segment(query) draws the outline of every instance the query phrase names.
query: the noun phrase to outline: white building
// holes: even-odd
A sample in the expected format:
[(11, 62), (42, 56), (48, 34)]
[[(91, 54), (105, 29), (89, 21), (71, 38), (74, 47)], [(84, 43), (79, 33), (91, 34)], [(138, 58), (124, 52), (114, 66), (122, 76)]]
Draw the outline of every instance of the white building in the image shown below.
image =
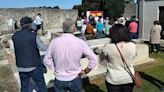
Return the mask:
[[(151, 29), (153, 25), (153, 21), (158, 20), (162, 21), (161, 22), (162, 27), (163, 25), (163, 29), (164, 30), (164, 4), (164, 0), (139, 0), (139, 24), (140, 28), (139, 26), (139, 38), (149, 40), (150, 36), (150, 29)], [(161, 31), (162, 37), (163, 38), (164, 36), (164, 32), (163, 30), (162, 33)]]

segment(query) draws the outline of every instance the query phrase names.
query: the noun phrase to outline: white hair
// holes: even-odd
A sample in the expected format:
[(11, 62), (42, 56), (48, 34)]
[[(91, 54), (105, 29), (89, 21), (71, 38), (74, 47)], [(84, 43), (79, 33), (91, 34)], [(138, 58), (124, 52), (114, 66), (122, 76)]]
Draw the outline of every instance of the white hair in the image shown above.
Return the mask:
[(63, 23), (63, 32), (68, 33), (70, 33), (74, 31), (75, 23), (71, 18), (66, 18)]

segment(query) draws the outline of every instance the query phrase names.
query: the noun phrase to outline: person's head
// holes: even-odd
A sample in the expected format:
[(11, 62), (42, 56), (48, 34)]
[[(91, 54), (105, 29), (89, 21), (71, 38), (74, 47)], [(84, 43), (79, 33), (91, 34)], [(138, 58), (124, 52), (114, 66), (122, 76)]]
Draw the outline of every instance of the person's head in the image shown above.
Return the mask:
[(39, 13), (36, 15), (41, 16), (41, 14)]
[(98, 22), (101, 22), (101, 18), (100, 19), (99, 17)]
[(109, 17), (106, 17), (106, 20), (109, 20)]
[(120, 17), (119, 19), (118, 17), (118, 22), (119, 24), (123, 24), (125, 21), (124, 17)]
[(127, 42), (131, 41), (129, 33), (129, 31), (124, 25), (120, 24), (115, 24), (112, 28), (112, 34), (111, 39), (112, 43), (117, 43), (122, 41)]
[(160, 21), (157, 20), (152, 23), (155, 25), (160, 25)]
[(70, 18), (66, 18), (63, 23), (63, 32), (66, 33), (72, 33), (76, 31), (76, 29), (75, 22)]
[(28, 17), (29, 16), (25, 16), (21, 18), (20, 21), (20, 25), (22, 29), (31, 29), (32, 18)]

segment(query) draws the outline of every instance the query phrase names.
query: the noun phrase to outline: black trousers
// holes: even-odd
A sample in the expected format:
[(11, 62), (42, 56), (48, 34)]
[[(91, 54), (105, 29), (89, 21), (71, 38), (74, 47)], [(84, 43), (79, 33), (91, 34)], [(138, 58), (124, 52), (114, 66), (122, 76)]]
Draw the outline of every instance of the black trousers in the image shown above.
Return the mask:
[(126, 84), (115, 85), (111, 84), (106, 81), (105, 81), (107, 89), (108, 92), (132, 92), (133, 91), (134, 83), (130, 83)]
[(151, 44), (151, 52), (154, 52), (154, 46), (155, 48), (157, 52), (157, 54), (160, 50), (160, 44)]
[(37, 30), (41, 29), (41, 25), (42, 27), (41, 23), (40, 25), (35, 25), (37, 26)]

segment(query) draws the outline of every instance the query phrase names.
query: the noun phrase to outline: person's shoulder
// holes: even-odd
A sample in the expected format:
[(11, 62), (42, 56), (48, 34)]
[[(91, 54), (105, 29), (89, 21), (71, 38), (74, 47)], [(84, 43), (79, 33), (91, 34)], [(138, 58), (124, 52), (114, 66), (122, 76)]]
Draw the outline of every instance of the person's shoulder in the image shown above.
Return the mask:
[(136, 47), (136, 46), (135, 42), (128, 42), (129, 46), (131, 46)]
[(21, 29), (15, 32), (14, 33), (13, 35), (16, 35), (22, 33), (24, 31)]
[(37, 35), (37, 33), (32, 30), (27, 30), (28, 33), (33, 35)]
[(108, 47), (111, 48), (115, 47), (115, 44), (113, 43), (106, 43), (104, 47)]

